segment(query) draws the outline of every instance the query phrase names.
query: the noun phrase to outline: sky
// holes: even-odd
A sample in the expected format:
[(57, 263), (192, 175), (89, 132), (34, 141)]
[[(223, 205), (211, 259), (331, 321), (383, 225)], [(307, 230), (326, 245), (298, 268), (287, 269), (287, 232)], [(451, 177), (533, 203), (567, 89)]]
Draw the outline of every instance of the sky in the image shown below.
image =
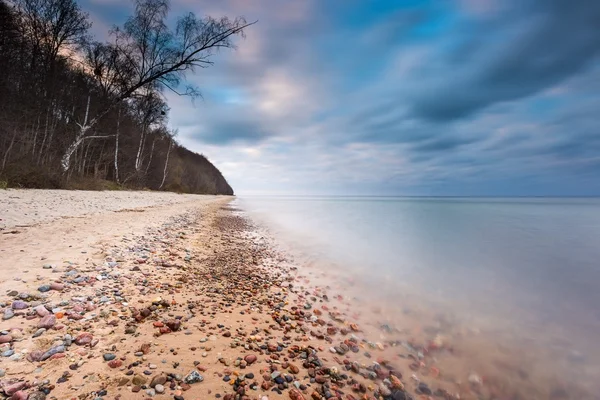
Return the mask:
[[(246, 37), (236, 39), (237, 50), (225, 50), (214, 56), (215, 65), (185, 78), (201, 90), (203, 98), (195, 101), (165, 92), (170, 107), (169, 126), (178, 131), (177, 141), (190, 149), (205, 155), (221, 170), (237, 194), (287, 194), (545, 196), (600, 195), (600, 1), (596, 0), (370, 0), (171, 0), (172, 18), (191, 11), (200, 16), (242, 16), (257, 23), (246, 30)], [(134, 7), (123, 0), (80, 0), (81, 7), (91, 15), (93, 34), (102, 39), (113, 24), (121, 24)]]

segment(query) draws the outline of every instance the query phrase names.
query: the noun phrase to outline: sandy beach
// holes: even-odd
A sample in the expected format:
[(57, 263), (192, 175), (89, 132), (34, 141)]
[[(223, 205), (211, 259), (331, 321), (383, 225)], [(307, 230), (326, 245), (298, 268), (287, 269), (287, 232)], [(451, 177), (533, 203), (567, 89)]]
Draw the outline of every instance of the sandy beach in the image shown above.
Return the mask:
[(226, 400), (279, 398), (304, 399), (486, 399), (547, 398), (554, 389), (527, 388), (536, 396), (524, 398), (510, 381), (500, 381), (469, 371), (442, 369), (437, 360), (454, 351), (439, 332), (428, 332), (425, 323), (411, 322), (412, 329), (402, 329), (378, 323), (382, 307), (362, 306), (342, 295), (331, 276), (296, 262), (274, 246), (271, 238), (229, 204), (232, 198), (143, 192), (78, 192), (1, 190), (2, 226), (0, 233), (0, 306), (3, 310), (0, 325), (0, 392), (10, 399), (133, 399), (156, 398), (194, 399), (221, 398)]

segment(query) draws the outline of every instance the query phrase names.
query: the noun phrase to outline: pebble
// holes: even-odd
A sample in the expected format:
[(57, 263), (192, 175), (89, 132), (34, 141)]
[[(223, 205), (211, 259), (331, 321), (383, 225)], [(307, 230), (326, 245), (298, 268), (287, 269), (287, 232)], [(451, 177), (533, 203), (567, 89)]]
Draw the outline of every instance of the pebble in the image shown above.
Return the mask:
[(154, 387), (154, 389), (156, 392), (156, 393), (160, 394), (164, 393), (165, 389), (164, 385), (158, 384)]
[(37, 290), (43, 293), (50, 291), (51, 289), (50, 285), (46, 284), (45, 285), (41, 285)]
[(7, 372), (3, 369), (0, 369), (0, 378), (4, 377), (6, 373)]
[(184, 379), (184, 381), (189, 384), (198, 383), (196, 382), (201, 382), (204, 380), (203, 376), (198, 373), (200, 372), (195, 371), (191, 371)]
[(49, 329), (53, 327), (56, 323), (56, 316), (54, 315), (49, 314), (41, 318), (37, 325), (39, 329), (40, 328)]
[(3, 320), (8, 320), (14, 317), (14, 313), (12, 309), (11, 310), (10, 308), (5, 310), (3, 316)]
[(12, 341), (13, 339), (12, 335), (6, 334), (8, 335), (0, 335), (0, 344), (8, 343)]
[(34, 310), (38, 316), (43, 317), (44, 317), (50, 314), (50, 310), (49, 312), (44, 305), (39, 305), (34, 308)]
[(116, 357), (116, 355), (112, 353), (105, 353), (103, 356), (104, 360), (106, 361), (110, 361), (115, 359)]
[(46, 330), (45, 328), (41, 328), (39, 329), (34, 333), (32, 337), (35, 338), (41, 336)]

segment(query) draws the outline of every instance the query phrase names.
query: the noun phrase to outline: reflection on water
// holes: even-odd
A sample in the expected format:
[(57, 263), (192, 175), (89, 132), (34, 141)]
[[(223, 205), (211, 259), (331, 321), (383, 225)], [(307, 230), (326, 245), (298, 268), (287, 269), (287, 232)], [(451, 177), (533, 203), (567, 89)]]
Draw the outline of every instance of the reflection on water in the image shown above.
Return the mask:
[[(552, 362), (543, 368), (568, 379), (578, 379), (592, 387), (598, 381), (600, 360), (596, 337), (600, 332), (600, 199), (546, 199), (530, 198), (508, 199), (454, 198), (296, 197), (250, 197), (238, 199), (239, 205), (268, 227), (279, 239), (310, 257), (337, 265), (339, 273), (361, 287), (357, 292), (365, 301), (412, 302), (425, 308), (421, 312), (441, 310), (454, 316), (469, 328), (490, 332), (507, 347), (523, 348), (536, 353), (535, 362)], [(487, 338), (469, 338), (474, 345), (488, 346)]]

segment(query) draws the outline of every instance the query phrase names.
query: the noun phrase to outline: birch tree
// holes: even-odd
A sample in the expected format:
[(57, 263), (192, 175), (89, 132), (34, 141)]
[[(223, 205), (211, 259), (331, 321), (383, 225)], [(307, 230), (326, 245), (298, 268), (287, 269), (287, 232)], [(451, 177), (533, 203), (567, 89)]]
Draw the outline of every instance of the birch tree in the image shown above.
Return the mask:
[(242, 16), (232, 19), (225, 17), (218, 19), (211, 17), (197, 18), (192, 12), (177, 19), (174, 30), (168, 27), (167, 22), (169, 7), (169, 0), (136, 0), (134, 13), (121, 28), (115, 29), (112, 33), (113, 40), (111, 44), (126, 73), (118, 76), (126, 76), (131, 73), (128, 79), (120, 81), (117, 92), (106, 105), (102, 106), (95, 116), (77, 124), (78, 130), (74, 139), (67, 148), (61, 160), (63, 172), (69, 171), (72, 156), (95, 125), (109, 112), (121, 102), (132, 97), (142, 89), (152, 85), (161, 90), (171, 90), (179, 95), (194, 96), (200, 95), (198, 89), (187, 84), (181, 89), (182, 83), (187, 73), (213, 65), (212, 58), (217, 51), (223, 48), (234, 48), (234, 36), (244, 36), (244, 29), (253, 24), (247, 22)]

